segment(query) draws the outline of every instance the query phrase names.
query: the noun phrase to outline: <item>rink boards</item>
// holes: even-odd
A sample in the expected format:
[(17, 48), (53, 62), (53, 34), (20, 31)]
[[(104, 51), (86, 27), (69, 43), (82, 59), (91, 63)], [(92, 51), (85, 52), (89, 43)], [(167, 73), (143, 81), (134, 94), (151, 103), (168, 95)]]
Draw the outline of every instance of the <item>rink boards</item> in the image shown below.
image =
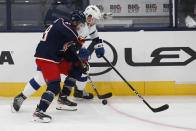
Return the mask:
[[(105, 55), (115, 66), (119, 71), (142, 95), (196, 95), (196, 61), (195, 63), (196, 55), (196, 38), (195, 40), (196, 32), (192, 31), (180, 31), (146, 32), (141, 31), (137, 32), (100, 32), (100, 37), (105, 40), (104, 46), (106, 51)], [(0, 96), (5, 96), (9, 97), (14, 96), (22, 90), (28, 80), (30, 80), (35, 73), (36, 67), (33, 56), (37, 45), (42, 36), (42, 33), (0, 33), (0, 70), (1, 74), (0, 81)], [(92, 67), (90, 71), (94, 75), (92, 78), (96, 86), (101, 93), (112, 91), (114, 95), (121, 96), (134, 95), (130, 88), (126, 86), (117, 74), (109, 68), (103, 59), (97, 59), (95, 55), (93, 54), (90, 61)], [(34, 96), (39, 96), (45, 89), (45, 87), (33, 95)], [(93, 92), (89, 82), (86, 86), (88, 91)], [(85, 47), (88, 47), (88, 43), (86, 43)]]
[[(175, 96), (192, 95), (196, 95), (196, 84), (174, 84), (176, 83), (171, 81), (165, 82), (167, 81), (163, 82), (130, 82), (133, 86), (141, 95), (148, 96)], [(113, 96), (135, 96), (135, 92), (134, 94), (131, 89), (125, 84), (122, 82), (95, 82), (95, 85), (98, 90), (100, 94), (111, 92), (113, 93)], [(20, 93), (23, 89), (26, 83), (0, 83), (0, 96), (5, 97), (13, 97)], [(38, 91), (31, 96), (35, 97), (39, 96), (46, 90), (46, 86), (45, 86), (41, 88)], [(95, 93), (92, 88), (90, 84), (91, 83), (87, 83), (86, 88), (87, 86), (86, 91), (93, 93), (95, 96)], [(61, 82), (61, 88), (62, 86), (63, 82), (62, 84)], [(71, 96), (73, 94), (72, 92)]]

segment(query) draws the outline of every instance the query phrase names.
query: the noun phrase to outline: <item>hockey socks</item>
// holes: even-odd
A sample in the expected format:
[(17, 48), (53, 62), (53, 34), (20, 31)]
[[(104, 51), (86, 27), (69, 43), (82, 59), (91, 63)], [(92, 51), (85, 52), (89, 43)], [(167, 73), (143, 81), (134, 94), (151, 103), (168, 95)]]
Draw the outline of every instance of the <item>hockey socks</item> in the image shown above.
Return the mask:
[(24, 89), (22, 93), (27, 97), (31, 96), (34, 92), (35, 92), (41, 87), (38, 83), (38, 81), (37, 83), (33, 77), (27, 84)]

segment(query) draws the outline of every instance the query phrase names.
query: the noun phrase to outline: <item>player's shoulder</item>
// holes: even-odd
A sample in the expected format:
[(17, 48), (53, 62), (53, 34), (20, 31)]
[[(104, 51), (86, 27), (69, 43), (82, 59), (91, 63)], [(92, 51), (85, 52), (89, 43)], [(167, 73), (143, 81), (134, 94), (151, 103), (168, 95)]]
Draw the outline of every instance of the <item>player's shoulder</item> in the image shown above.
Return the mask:
[(58, 26), (59, 27), (63, 30), (68, 30), (72, 32), (73, 33), (77, 34), (77, 32), (73, 26), (68, 19), (60, 18), (59, 19), (58, 18), (56, 22)]
[(57, 23), (56, 24), (64, 25), (71, 26), (71, 24), (68, 19), (60, 18), (59, 18), (53, 22), (55, 23), (53, 24)]
[(67, 26), (71, 26), (71, 24), (69, 20), (68, 19), (60, 18), (64, 24), (69, 25)]

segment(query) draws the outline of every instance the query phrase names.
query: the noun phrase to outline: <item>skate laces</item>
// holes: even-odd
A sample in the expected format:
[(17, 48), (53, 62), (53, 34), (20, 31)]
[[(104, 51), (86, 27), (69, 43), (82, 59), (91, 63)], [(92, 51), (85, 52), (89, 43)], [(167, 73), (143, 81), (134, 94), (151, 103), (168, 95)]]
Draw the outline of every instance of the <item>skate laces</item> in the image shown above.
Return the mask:
[(25, 99), (21, 96), (20, 96), (16, 98), (17, 103), (20, 105), (22, 105), (22, 104), (24, 100)]
[(65, 95), (60, 95), (58, 99), (58, 100), (62, 101), (66, 101), (67, 100), (67, 96)]
[(60, 96), (58, 100), (61, 104), (67, 104), (70, 105), (68, 104), (73, 103), (66, 97), (68, 96)]

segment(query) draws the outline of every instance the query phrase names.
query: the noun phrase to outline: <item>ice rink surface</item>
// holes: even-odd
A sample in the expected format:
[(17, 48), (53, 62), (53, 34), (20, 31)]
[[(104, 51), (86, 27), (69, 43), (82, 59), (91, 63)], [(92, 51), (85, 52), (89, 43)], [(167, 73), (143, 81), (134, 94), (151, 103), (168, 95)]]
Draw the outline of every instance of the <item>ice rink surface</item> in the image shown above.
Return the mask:
[(53, 119), (51, 123), (38, 123), (32, 122), (32, 114), (35, 109), (36, 105), (39, 101), (39, 98), (30, 98), (24, 102), (19, 113), (11, 113), (10, 104), (13, 98), (0, 98), (0, 131), (93, 131), (157, 131), (177, 131), (196, 130), (196, 96), (169, 96), (165, 97), (144, 97), (149, 103), (152, 107), (157, 107), (165, 104), (169, 104), (170, 108), (165, 111), (157, 113), (153, 113), (138, 97), (113, 97), (108, 100), (108, 104), (105, 106), (102, 105), (100, 100), (96, 99), (88, 101), (84, 100), (76, 101), (78, 104), (78, 111), (59, 111), (55, 109), (56, 103), (56, 98), (52, 103), (47, 112), (47, 114), (51, 115)]

